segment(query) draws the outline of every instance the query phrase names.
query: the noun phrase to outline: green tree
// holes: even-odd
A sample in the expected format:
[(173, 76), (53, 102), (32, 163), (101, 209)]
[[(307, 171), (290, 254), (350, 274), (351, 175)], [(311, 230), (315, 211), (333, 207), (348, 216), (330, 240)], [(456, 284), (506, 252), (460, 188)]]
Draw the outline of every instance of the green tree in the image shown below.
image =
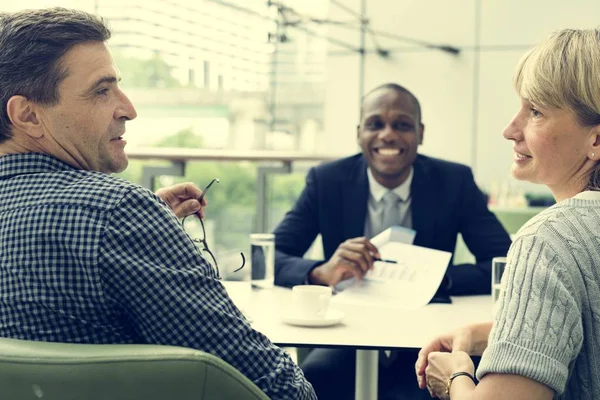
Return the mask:
[(193, 131), (192, 127), (188, 127), (177, 132), (172, 135), (166, 137), (161, 140), (152, 146), (155, 147), (159, 147), (182, 148), (203, 148), (203, 141), (201, 136), (197, 134)]
[[(220, 251), (236, 249), (246, 250), (249, 234), (254, 230), (255, 222), (257, 169), (255, 164), (249, 161), (245, 162), (198, 161), (186, 163), (185, 177), (164, 177), (159, 180), (159, 187), (181, 182), (193, 182), (202, 189), (214, 178), (219, 178), (220, 183), (213, 186), (207, 199), (209, 203), (206, 217), (212, 221), (216, 237), (211, 245), (217, 255)], [(276, 224), (295, 201), (304, 186), (304, 174), (291, 174), (289, 175), (273, 175), (269, 181), (269, 206), (268, 213), (272, 225)], [(202, 148), (202, 137), (194, 133), (191, 128), (186, 128), (166, 137), (155, 145), (156, 147), (183, 148)], [(168, 165), (166, 162), (132, 160), (127, 170), (118, 176), (140, 183), (143, 165)]]
[(113, 51), (113, 58), (118, 67), (121, 75), (124, 79), (124, 87), (157, 88), (177, 88), (182, 86), (178, 80), (172, 76), (172, 67), (168, 65), (158, 52), (155, 52), (151, 58), (147, 59), (125, 56), (122, 51)]

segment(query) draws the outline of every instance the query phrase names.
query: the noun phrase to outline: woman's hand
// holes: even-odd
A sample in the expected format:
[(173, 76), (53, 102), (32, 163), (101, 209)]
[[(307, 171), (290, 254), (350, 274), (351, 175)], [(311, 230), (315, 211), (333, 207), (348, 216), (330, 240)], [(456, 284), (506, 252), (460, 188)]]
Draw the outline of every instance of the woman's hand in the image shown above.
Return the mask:
[(447, 381), (454, 372), (467, 372), (474, 376), (474, 365), (470, 357), (466, 352), (460, 351), (455, 351), (451, 353), (437, 352), (433, 352), (428, 355), (428, 362), (425, 370), (426, 380), (426, 386), (431, 396), (441, 399), (450, 399), (446, 392), (446, 387)]

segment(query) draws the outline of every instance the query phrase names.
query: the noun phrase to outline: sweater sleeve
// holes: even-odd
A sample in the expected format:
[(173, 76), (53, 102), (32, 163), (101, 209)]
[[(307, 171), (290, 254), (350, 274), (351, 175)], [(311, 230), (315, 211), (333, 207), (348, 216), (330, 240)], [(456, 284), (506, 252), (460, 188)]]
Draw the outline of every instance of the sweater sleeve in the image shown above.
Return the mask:
[(515, 374), (530, 378), (549, 387), (559, 394), (564, 391), (569, 374), (569, 367), (575, 360), (581, 349), (583, 341), (583, 328), (581, 314), (581, 303), (578, 292), (574, 288), (573, 281), (567, 266), (560, 258), (555, 245), (560, 243), (550, 231), (539, 230), (535, 235), (527, 235), (517, 239), (509, 252), (507, 269), (502, 279), (503, 292), (493, 328), (489, 338), (489, 345), (483, 355), (477, 374), (479, 379), (489, 373)]

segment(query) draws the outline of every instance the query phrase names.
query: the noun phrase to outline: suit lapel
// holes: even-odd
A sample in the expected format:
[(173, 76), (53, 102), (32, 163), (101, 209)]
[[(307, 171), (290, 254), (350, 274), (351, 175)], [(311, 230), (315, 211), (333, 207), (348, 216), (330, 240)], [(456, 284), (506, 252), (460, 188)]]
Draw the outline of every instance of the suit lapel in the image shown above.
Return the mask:
[(348, 171), (348, 176), (353, 177), (344, 183), (341, 191), (342, 195), (341, 202), (344, 219), (343, 222), (343, 233), (345, 240), (351, 238), (363, 236), (367, 212), (369, 188), (367, 174), (367, 165), (364, 158), (360, 157), (355, 165), (356, 171)]
[(436, 185), (432, 178), (425, 159), (418, 155), (414, 165), (414, 173), (413, 180), (411, 184), (412, 212), (413, 229), (417, 232), (414, 243), (416, 245), (427, 247), (431, 247), (434, 240), (435, 230), (435, 226), (437, 215), (437, 202), (443, 201), (443, 198), (438, 198), (436, 194), (437, 190)]

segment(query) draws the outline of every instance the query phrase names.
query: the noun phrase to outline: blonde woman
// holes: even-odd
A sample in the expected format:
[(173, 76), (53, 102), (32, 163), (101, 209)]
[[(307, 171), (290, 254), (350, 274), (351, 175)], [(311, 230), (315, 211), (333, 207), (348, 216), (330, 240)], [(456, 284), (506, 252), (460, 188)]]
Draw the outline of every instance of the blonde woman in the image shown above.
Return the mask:
[[(499, 310), (493, 323), (471, 326), (433, 341), (421, 350), (416, 366), (418, 384), (438, 398), (455, 400), (470, 399), (600, 399), (600, 29), (559, 31), (527, 53), (518, 64), (514, 81), (521, 103), (519, 110), (504, 131), (504, 137), (514, 143), (513, 175), (518, 179), (545, 184), (551, 190), (558, 203), (535, 217), (521, 229), (508, 254), (508, 265), (503, 279), (504, 291)], [(475, 381), (471, 356), (482, 354)]]

